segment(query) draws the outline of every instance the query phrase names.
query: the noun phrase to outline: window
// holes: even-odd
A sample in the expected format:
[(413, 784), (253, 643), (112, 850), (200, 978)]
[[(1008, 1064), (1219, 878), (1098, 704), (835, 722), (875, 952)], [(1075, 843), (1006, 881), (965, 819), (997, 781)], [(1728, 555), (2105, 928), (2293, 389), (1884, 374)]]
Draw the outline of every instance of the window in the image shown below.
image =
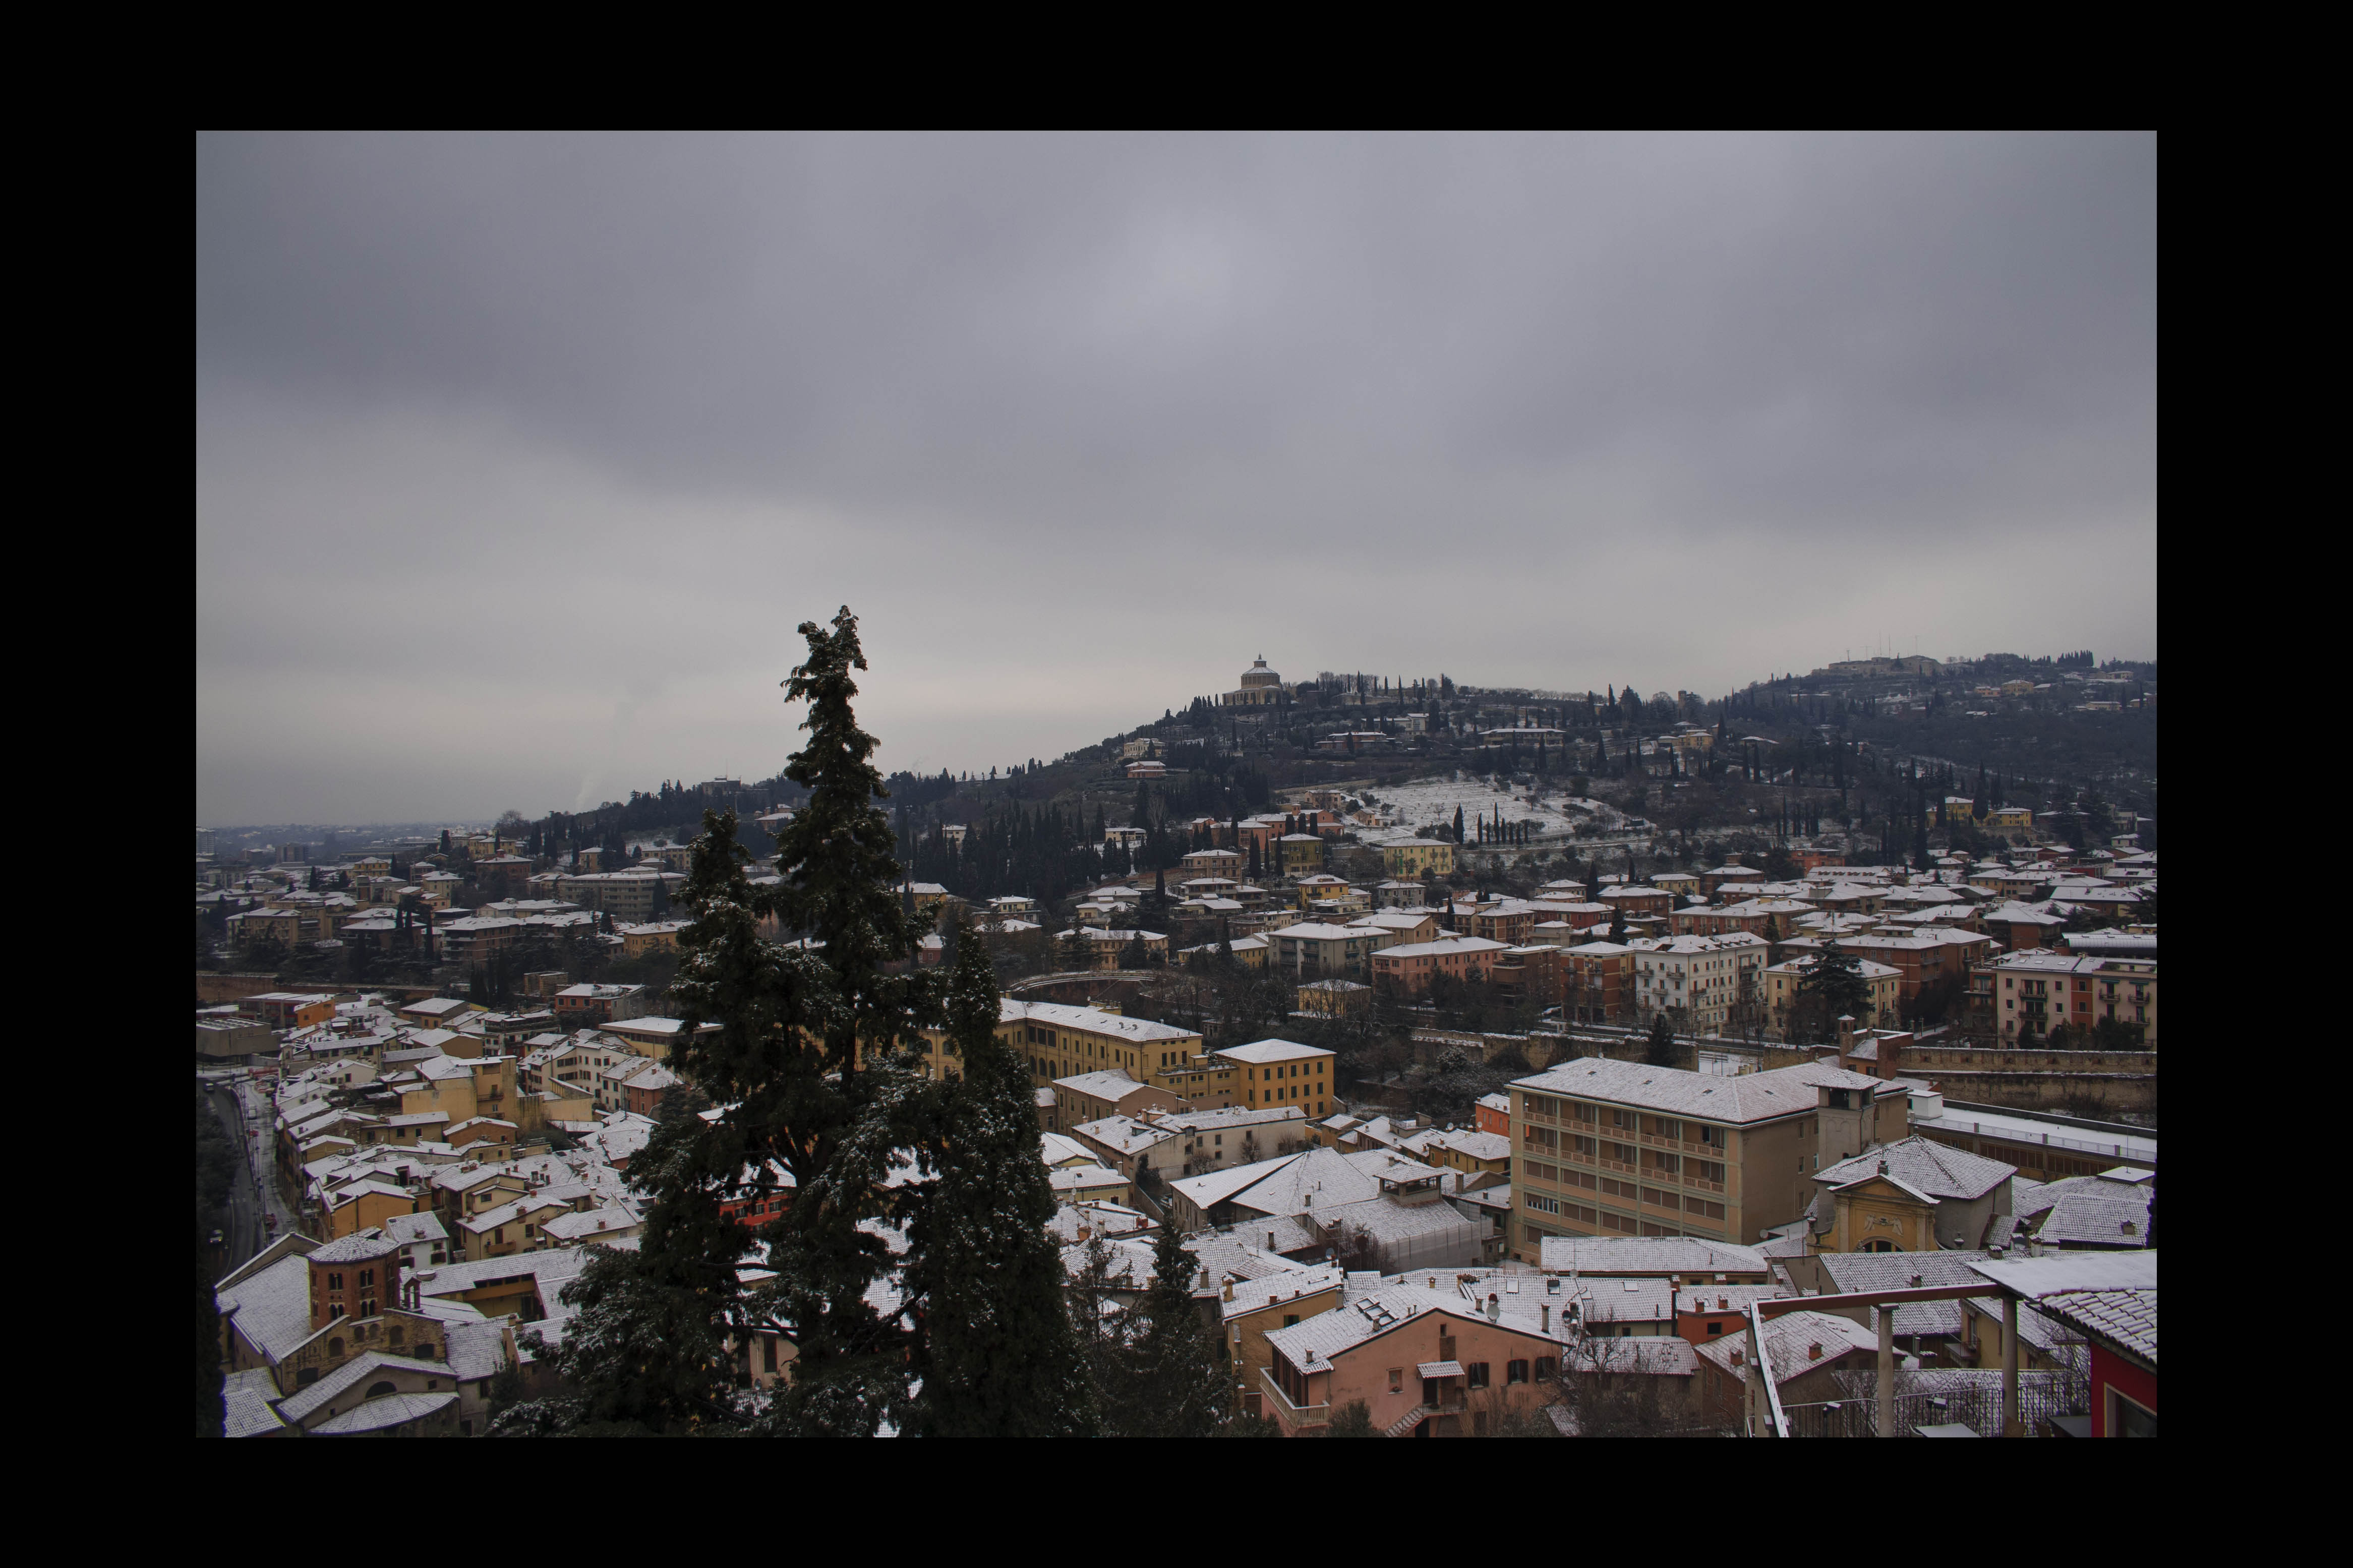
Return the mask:
[(1512, 1360), (1507, 1363), (1507, 1384), (1525, 1384), (1530, 1381), (1530, 1363), (1525, 1360)]
[(1535, 1381), (1541, 1383), (1551, 1383), (1557, 1379), (1557, 1359), (1551, 1357), (1538, 1357), (1534, 1362)]
[(341, 1291), (343, 1288), (343, 1277), (340, 1271), (330, 1271), (327, 1276), (327, 1288), (332, 1290)]
[(1401, 1392), (1403, 1387), (1403, 1376), (1402, 1368), (1394, 1368), (1388, 1369), (1388, 1391), (1393, 1393)]
[(1283, 1326), (1286, 1328), (1294, 1326), (1301, 1321), (1298, 1313), (1289, 1313), (1284, 1315)]
[(1490, 1387), (1490, 1363), (1483, 1362), (1465, 1363), (1466, 1379), (1466, 1387), (1472, 1389)]
[(2108, 1418), (2104, 1424), (2106, 1436), (2124, 1437), (2153, 1437), (2157, 1436), (2157, 1413), (2143, 1406), (2111, 1387), (2107, 1391)]

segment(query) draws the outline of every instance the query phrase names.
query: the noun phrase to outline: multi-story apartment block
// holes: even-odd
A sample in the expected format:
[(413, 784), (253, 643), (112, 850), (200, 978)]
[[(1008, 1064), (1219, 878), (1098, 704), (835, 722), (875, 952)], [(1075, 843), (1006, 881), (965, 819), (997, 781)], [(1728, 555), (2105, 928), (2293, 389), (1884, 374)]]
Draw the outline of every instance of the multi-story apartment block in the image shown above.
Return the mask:
[(1907, 1134), (1906, 1089), (1834, 1066), (1810, 1064), (1728, 1078), (1594, 1058), (1575, 1061), (1512, 1084), (1514, 1217), (1508, 1242), (1513, 1258), (1538, 1262), (1543, 1237), (1563, 1236), (1684, 1236), (1747, 1245), (1800, 1216), (1813, 1195), (1812, 1176), (1821, 1166)]
[(1634, 949), (1623, 944), (1598, 941), (1569, 947), (1565, 953), (1568, 967), (1565, 979), (1565, 1006), (1573, 1021), (1597, 1023), (1622, 1022), (1633, 991)]
[(1647, 1021), (1663, 1015), (1686, 1028), (1713, 1031), (1725, 1027), (1736, 1005), (1762, 1001), (1764, 967), (1770, 944), (1747, 932), (1735, 931), (1711, 937), (1694, 936), (1674, 937), (1646, 950), (1637, 949), (1633, 955), (1634, 1003), (1638, 1020)]
[(1430, 872), (1441, 875), (1451, 874), (1454, 866), (1454, 847), (1451, 842), (1416, 837), (1393, 840), (1379, 846), (1384, 868), (1391, 877), (1419, 879)]
[(1378, 926), (1342, 926), (1311, 921), (1283, 928), (1271, 935), (1274, 961), (1282, 972), (1303, 981), (1331, 976), (1364, 979), (1368, 973), (1371, 956), (1379, 947), (1397, 944), (1397, 934)]
[(1994, 945), (1994, 938), (1984, 933), (1938, 926), (1923, 928), (1905, 935), (1876, 932), (1840, 936), (1836, 944), (1843, 950), (1898, 970), (1900, 1000), (1912, 1001), (1927, 986), (1965, 978), (1968, 968), (1982, 962)]
[(1159, 1081), (1164, 1070), (1190, 1063), (1203, 1052), (1202, 1037), (1197, 1032), (1090, 1006), (1022, 1002), (1001, 1000), (999, 1032), (1030, 1064), (1035, 1080), (1041, 1084), (1091, 1071), (1118, 1068), (1139, 1080)]
[(2009, 954), (1995, 962), (1982, 979), (1981, 992), (2005, 1041), (2027, 1036), (2044, 1037), (2062, 1023), (2081, 1035), (2102, 1018), (2142, 1026), (2144, 1045), (2156, 1045), (2158, 967), (2155, 961), (2069, 955), (2039, 949)]
[(1457, 981), (1483, 980), (1490, 966), (1507, 950), (1505, 943), (1479, 938), (1461, 938), (1451, 941), (1399, 944), (1373, 953), (1372, 971), (1375, 984), (1389, 986), (1401, 994), (1413, 995), (1427, 993), (1433, 979), (1441, 974)]
[(1334, 1052), (1280, 1039), (1269, 1039), (1220, 1050), (1216, 1057), (1239, 1068), (1242, 1078), (1242, 1105), (1252, 1110), (1282, 1105), (1294, 1106), (1311, 1118), (1321, 1118), (1337, 1108), (1327, 1103), (1332, 1092)]

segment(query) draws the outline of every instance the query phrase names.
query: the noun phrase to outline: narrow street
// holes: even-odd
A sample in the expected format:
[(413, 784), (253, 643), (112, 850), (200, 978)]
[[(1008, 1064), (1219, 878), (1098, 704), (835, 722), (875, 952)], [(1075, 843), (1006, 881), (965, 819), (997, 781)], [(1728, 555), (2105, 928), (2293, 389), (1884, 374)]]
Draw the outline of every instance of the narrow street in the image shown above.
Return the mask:
[[(269, 1101), (254, 1085), (241, 1079), (208, 1085), (208, 1098), (232, 1142), (245, 1152), (245, 1160), (230, 1190), (224, 1239), (224, 1275), (252, 1256), (290, 1226), (290, 1218), (276, 1191), (272, 1169)], [(277, 1230), (265, 1226), (265, 1215), (277, 1215)]]

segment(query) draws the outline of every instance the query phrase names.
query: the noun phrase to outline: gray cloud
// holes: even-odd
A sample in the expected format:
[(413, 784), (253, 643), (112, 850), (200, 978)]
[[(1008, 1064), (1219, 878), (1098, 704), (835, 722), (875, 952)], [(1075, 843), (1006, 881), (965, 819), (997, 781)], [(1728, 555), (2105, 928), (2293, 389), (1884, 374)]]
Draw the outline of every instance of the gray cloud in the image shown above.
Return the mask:
[(986, 765), (1079, 745), (1229, 679), (1256, 651), (1294, 670), (1348, 666), (1565, 686), (1622, 679), (1712, 691), (1889, 635), (1930, 649), (2155, 651), (2155, 149), (2153, 137), (1122, 138), (223, 137), (198, 140), (198, 812), (216, 819), (449, 815), (575, 804), (684, 771), (773, 769), (794, 740), (776, 697), (798, 620), (850, 601), (870, 626), (871, 711), (892, 765)]

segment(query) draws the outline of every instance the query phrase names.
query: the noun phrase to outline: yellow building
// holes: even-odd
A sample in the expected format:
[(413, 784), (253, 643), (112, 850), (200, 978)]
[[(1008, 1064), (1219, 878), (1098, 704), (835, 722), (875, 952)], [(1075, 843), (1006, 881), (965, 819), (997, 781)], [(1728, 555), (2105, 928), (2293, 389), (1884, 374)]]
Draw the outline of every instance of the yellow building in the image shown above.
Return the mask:
[(1342, 1303), (1342, 1280), (1328, 1268), (1307, 1271), (1283, 1271), (1248, 1280), (1228, 1274), (1220, 1283), (1220, 1307), (1228, 1357), (1234, 1382), (1234, 1408), (1241, 1409), (1243, 1394), (1260, 1390), (1254, 1370), (1268, 1365), (1270, 1353), (1265, 1336), (1271, 1331), (1294, 1326), (1307, 1319), (1337, 1309)]
[(368, 1180), (327, 1195), (323, 1226), (328, 1239), (338, 1239), (364, 1229), (382, 1226), (394, 1217), (416, 1213), (420, 1205), (415, 1195), (385, 1183)]
[(1809, 1237), (1809, 1247), (1817, 1252), (1935, 1252), (1939, 1246), (1935, 1234), (1938, 1200), (1886, 1173), (1873, 1173), (1831, 1190), (1832, 1222), (1829, 1233)]
[(625, 957), (637, 958), (654, 952), (678, 952), (678, 935), (689, 922), (684, 921), (669, 921), (619, 927), (618, 934), (623, 938)]
[(1370, 1012), (1373, 993), (1371, 987), (1359, 983), (1336, 978), (1321, 980), (1300, 985), (1296, 993), (1297, 1011), (1326, 1017), (1359, 1016)]
[(1087, 1072), (1116, 1068), (1143, 1082), (1156, 1082), (1159, 1070), (1201, 1053), (1203, 1040), (1199, 1033), (1096, 1007), (1043, 1003), (1025, 1003), (1006, 999), (1000, 1002), (1000, 1035), (1007, 1025), (1014, 1026), (1010, 1044), (1030, 1064), (1035, 1082), (1041, 1084)]
[(1430, 871), (1444, 876), (1453, 871), (1455, 846), (1450, 842), (1415, 837), (1389, 842), (1379, 847), (1385, 870), (1390, 877), (1418, 879)]
[(1240, 1068), (1219, 1058), (1204, 1055), (1187, 1056), (1152, 1072), (1149, 1081), (1186, 1099), (1197, 1110), (1219, 1109), (1240, 1104)]
[(1427, 1164), (1441, 1165), (1467, 1173), (1497, 1177), (1510, 1176), (1512, 1146), (1509, 1137), (1499, 1133), (1472, 1131), (1439, 1131), (1406, 1140), (1403, 1147), (1417, 1159)]
[(1318, 873), (1301, 878), (1297, 885), (1298, 903), (1302, 910), (1312, 911), (1324, 905), (1363, 896), (1344, 879), (1326, 873)]
[(1278, 838), (1273, 842), (1280, 858), (1282, 873), (1287, 876), (1301, 876), (1315, 872), (1324, 865), (1325, 843), (1322, 837), (1312, 834), (1290, 834)]
[(1311, 1119), (1324, 1117), (1337, 1108), (1329, 1102), (1334, 1052), (1285, 1040), (1270, 1039), (1226, 1048), (1214, 1054), (1242, 1071), (1242, 1105), (1254, 1109), (1280, 1105), (1295, 1107)]

